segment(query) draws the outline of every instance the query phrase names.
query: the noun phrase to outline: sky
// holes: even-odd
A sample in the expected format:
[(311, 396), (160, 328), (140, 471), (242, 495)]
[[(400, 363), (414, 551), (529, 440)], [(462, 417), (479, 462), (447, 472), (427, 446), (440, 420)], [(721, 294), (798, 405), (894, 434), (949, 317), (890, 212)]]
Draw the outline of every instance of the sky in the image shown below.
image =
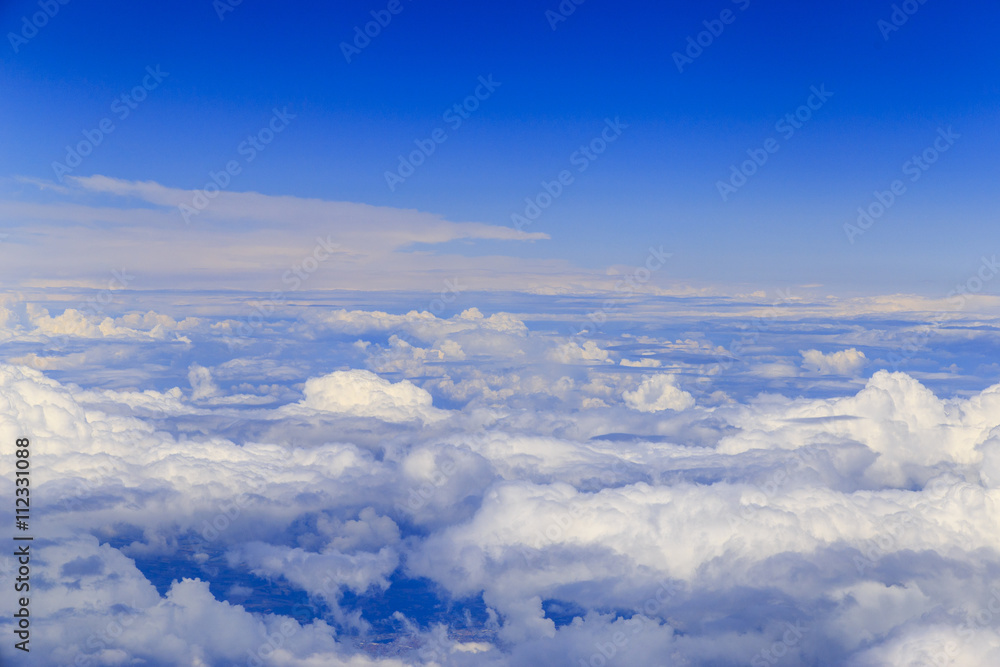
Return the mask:
[[(356, 3), (296, 3), (277, 11), (268, 5), (181, 2), (163, 8), (107, 3), (98, 9), (66, 5), (26, 43), (15, 43), (3, 55), (2, 82), (7, 93), (0, 138), (6, 201), (63, 202), (19, 178), (67, 184), (68, 177), (97, 175), (193, 191), (235, 158), (243, 167), (228, 191), (324, 199), (438, 214), (446, 220), (512, 227), (512, 219), (566, 168), (575, 178), (529, 229), (547, 234), (545, 242), (507, 243), (482, 240), (428, 248), (465, 255), (554, 260), (599, 273), (610, 265), (635, 263), (650, 244), (664, 244), (675, 254), (665, 284), (708, 286), (721, 292), (818, 283), (834, 293), (941, 295), (963, 266), (975, 267), (983, 249), (991, 249), (982, 231), (997, 211), (991, 196), (999, 96), (991, 28), (998, 8), (990, 3), (916, 4), (918, 11), (894, 28), (892, 3), (587, 3), (563, 17), (556, 3), (515, 2), (501, 7), (400, 1), (399, 12), (356, 54), (355, 32), (385, 7)], [(871, 230), (852, 242), (844, 227), (901, 178), (908, 188)], [(296, 118), (251, 164), (237, 147), (269, 122), (273, 109), (287, 109)], [(72, 173), (52, 168), (105, 117), (115, 130)], [(718, 185), (772, 137), (779, 151), (723, 201)], [(442, 129), (445, 139), (412, 175), (390, 188), (386, 175), (417, 145)], [(940, 128), (959, 137), (917, 181), (902, 172), (904, 163), (933, 145)], [(620, 119), (624, 130), (579, 173), (570, 157), (600, 134), (606, 119)], [(151, 65), (166, 74), (123, 120), (113, 101), (140, 84)], [(808, 102), (812, 86), (832, 95), (797, 129), (776, 131), (776, 123)], [(476, 92), (480, 76), (498, 83), (465, 119), (446, 111)], [(14, 33), (34, 3), (4, 3), (0, 17)]]
[[(619, 3), (545, 0), (492, 5), (392, 0), (325, 4), (189, 0), (167, 3), (0, 2), (0, 528), (0, 617), (0, 665), (182, 667), (485, 667), (1000, 665), (1000, 291), (995, 237), (998, 76), (996, 3), (842, 2)], [(9, 500), (30, 497), (26, 518)], [(29, 564), (13, 550), (30, 542)]]

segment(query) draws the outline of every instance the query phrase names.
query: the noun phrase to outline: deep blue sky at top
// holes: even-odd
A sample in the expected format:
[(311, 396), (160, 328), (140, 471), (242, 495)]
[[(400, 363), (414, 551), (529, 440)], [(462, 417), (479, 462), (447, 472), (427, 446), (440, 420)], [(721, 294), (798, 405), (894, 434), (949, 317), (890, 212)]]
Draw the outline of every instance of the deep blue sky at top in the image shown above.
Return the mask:
[[(996, 48), (1000, 9), (995, 2), (950, 3), (928, 0), (886, 41), (876, 23), (892, 15), (893, 2), (810, 3), (755, 0), (700, 2), (584, 2), (553, 31), (544, 12), (558, 8), (558, 0), (489, 3), (400, 0), (404, 9), (348, 64), (339, 46), (388, 2), (242, 2), (220, 20), (211, 0), (87, 3), (77, 0), (66, 5), (15, 55), (5, 35), (21, 30), (21, 17), (39, 10), (36, 2), (0, 2), (0, 90), (0, 175), (54, 179), (51, 164), (110, 112), (113, 99), (141, 82), (147, 64), (170, 74), (77, 171), (194, 189), (236, 155), (236, 145), (267, 122), (273, 107), (288, 107), (298, 119), (232, 182), (232, 189), (422, 209), (456, 220), (510, 225), (510, 215), (569, 164), (572, 151), (599, 134), (605, 118), (618, 117), (630, 126), (529, 229), (552, 234), (550, 242), (479, 244), (462, 252), (564, 258), (586, 267), (641, 263), (651, 243), (675, 252), (671, 278), (776, 287), (815, 282), (850, 291), (914, 290), (940, 296), (978, 267), (980, 254), (1000, 251), (996, 232), (1000, 57)], [(933, 143), (939, 127), (952, 126), (962, 137), (854, 246), (847, 242), (842, 226), (898, 177), (904, 161)], [(728, 202), (722, 202), (715, 184), (770, 136), (782, 147)], [(438, 127), (449, 137), (407, 182), (390, 192), (383, 174)], [(473, 92), (479, 77), (490, 75), (502, 85), (457, 131), (446, 126), (441, 113)], [(782, 139), (774, 123), (806, 101), (811, 87), (823, 84), (835, 94), (792, 138)], [(736, 19), (680, 74), (672, 57), (726, 8)], [(31, 190), (9, 182), (4, 190)]]

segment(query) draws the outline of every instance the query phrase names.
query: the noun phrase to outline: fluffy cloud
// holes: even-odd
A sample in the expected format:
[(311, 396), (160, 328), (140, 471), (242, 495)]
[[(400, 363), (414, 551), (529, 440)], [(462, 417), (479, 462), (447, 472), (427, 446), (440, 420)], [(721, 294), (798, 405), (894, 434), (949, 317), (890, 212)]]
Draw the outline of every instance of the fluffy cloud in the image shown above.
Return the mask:
[(192, 399), (199, 399), (209, 398), (215, 396), (219, 391), (212, 378), (210, 370), (198, 364), (192, 364), (188, 372), (188, 376), (192, 389)]
[(588, 340), (582, 343), (568, 341), (558, 346), (549, 353), (549, 359), (563, 363), (614, 363), (607, 350), (603, 349), (594, 340)]
[(858, 374), (868, 361), (864, 353), (854, 348), (824, 354), (817, 349), (800, 351), (803, 358), (803, 367), (823, 375), (831, 374), (852, 376)]
[(648, 357), (635, 360), (623, 359), (620, 361), (620, 365), (628, 367), (651, 368), (657, 368), (662, 366), (662, 363), (657, 359)]
[(657, 374), (644, 379), (634, 391), (623, 392), (622, 397), (628, 407), (643, 412), (657, 412), (665, 410), (681, 411), (691, 407), (695, 404), (693, 396), (689, 393), (678, 388), (675, 383), (677, 379), (671, 374)]
[(395, 315), (380, 311), (369, 311), (341, 309), (314, 316), (316, 320), (332, 330), (346, 333), (359, 334), (374, 331), (407, 331), (425, 340), (435, 340), (451, 334), (478, 329), (503, 333), (524, 335), (528, 330), (523, 322), (508, 313), (498, 313), (485, 317), (478, 308), (472, 307), (450, 318), (440, 318), (427, 311), (411, 311), (402, 315)]
[(384, 547), (376, 553), (362, 552), (354, 554), (345, 554), (335, 549), (327, 549), (322, 552), (312, 552), (299, 548), (290, 548), (251, 541), (227, 553), (230, 565), (246, 566), (252, 573), (272, 579), (283, 579), (330, 605), (333, 617), (338, 623), (352, 628), (367, 631), (371, 627), (357, 614), (346, 614), (339, 605), (343, 591), (348, 590), (360, 595), (373, 588), (383, 590), (389, 587), (388, 576), (398, 567), (398, 555), (394, 548)]
[(29, 304), (27, 311), (31, 323), (38, 333), (49, 336), (73, 336), (87, 338), (121, 338), (165, 340), (169, 338), (179, 338), (175, 332), (195, 327), (200, 323), (194, 318), (187, 318), (182, 322), (177, 322), (174, 318), (151, 311), (144, 313), (131, 313), (119, 318), (108, 317), (97, 314), (89, 314), (73, 308), (66, 309), (59, 315), (55, 317), (50, 316), (48, 310)]
[[(31, 436), (38, 508), (32, 607), (39, 628), (38, 659), (48, 664), (210, 665), (426, 665), (511, 667), (526, 664), (772, 664), (776, 646), (789, 664), (994, 664), (1000, 643), (996, 510), (1000, 500), (1000, 378), (972, 332), (927, 359), (913, 355), (913, 373), (884, 370), (906, 334), (882, 322), (801, 321), (786, 315), (725, 349), (743, 305), (712, 321), (696, 302), (668, 328), (651, 305), (627, 336), (611, 332), (572, 342), (557, 333), (569, 318), (559, 301), (474, 308), (444, 318), (407, 307), (366, 312), (339, 294), (337, 310), (291, 305), (245, 341), (245, 356), (219, 355), (239, 313), (209, 305), (189, 311), (156, 302), (100, 317), (8, 298), (7, 358), (48, 359), (53, 371), (0, 363), (0, 441)], [(52, 331), (66, 327), (69, 340), (58, 355), (39, 356)], [(855, 349), (819, 355), (847, 326)], [(0, 556), (0, 585), (9, 586), (13, 565)], [(862, 385), (851, 359), (876, 367)], [(0, 474), (13, 479), (15, 458), (3, 456)], [(13, 522), (10, 506), (0, 506), (0, 519)], [(0, 630), (11, 636), (9, 613)]]
[(337, 371), (321, 377), (309, 379), (304, 385), (304, 397), (299, 405), (314, 410), (363, 417), (372, 417), (387, 421), (409, 421), (418, 420), (428, 422), (444, 419), (448, 413), (433, 407), (431, 394), (406, 380), (392, 383), (369, 371), (356, 369), (347, 371)]
[(860, 442), (880, 456), (866, 473), (871, 481), (880, 485), (901, 486), (918, 481), (923, 484), (941, 463), (965, 466), (982, 462), (982, 448), (998, 422), (990, 410), (1000, 409), (1000, 385), (995, 385), (966, 400), (958, 399), (942, 400), (907, 374), (877, 371), (856, 396), (824, 400), (775, 401), (766, 399), (739, 409), (733, 420), (741, 429), (739, 433), (723, 438), (719, 445), (720, 451), (735, 453), (756, 448), (797, 448), (825, 439)]

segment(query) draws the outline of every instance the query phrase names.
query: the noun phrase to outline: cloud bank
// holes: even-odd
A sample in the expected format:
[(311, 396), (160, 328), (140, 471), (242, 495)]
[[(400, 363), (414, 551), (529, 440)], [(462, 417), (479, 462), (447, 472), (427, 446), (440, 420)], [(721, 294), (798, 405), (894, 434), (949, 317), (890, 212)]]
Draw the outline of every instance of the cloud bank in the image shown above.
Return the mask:
[[(557, 331), (582, 315), (526, 308), (517, 313), (467, 305), (448, 317), (406, 308), (315, 307), (268, 323), (222, 359), (233, 318), (204, 307), (196, 314), (154, 304), (155, 310), (98, 313), (5, 300), (8, 358), (0, 367), (0, 439), (31, 437), (40, 509), (32, 612), (40, 629), (33, 651), (49, 664), (364, 665), (682, 664), (989, 664), (1000, 657), (1000, 600), (996, 510), (1000, 486), (1000, 371), (976, 389), (948, 394), (930, 387), (960, 363), (987, 378), (989, 366), (960, 356), (965, 340), (940, 347), (928, 382), (886, 366), (906, 333), (855, 319), (851, 349), (822, 353), (823, 325), (800, 333), (795, 316), (730, 342), (731, 320), (677, 337), (648, 324), (581, 338)], [(13, 478), (13, 458), (0, 456), (0, 474)], [(48, 354), (36, 352), (38, 341), (60, 342)], [(13, 575), (11, 563), (0, 562), (4, 586)], [(761, 376), (761, 366), (792, 370)], [(910, 355), (919, 366), (931, 349)]]

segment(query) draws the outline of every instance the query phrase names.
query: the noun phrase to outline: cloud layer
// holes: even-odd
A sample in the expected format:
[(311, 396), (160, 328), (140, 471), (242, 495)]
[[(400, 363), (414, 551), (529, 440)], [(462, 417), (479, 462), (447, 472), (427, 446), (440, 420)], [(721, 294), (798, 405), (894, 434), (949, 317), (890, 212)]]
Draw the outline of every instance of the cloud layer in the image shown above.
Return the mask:
[[(347, 301), (279, 307), (258, 322), (232, 303), (178, 307), (152, 295), (141, 309), (121, 308), (119, 292), (104, 304), (82, 294), (3, 300), (5, 354), (0, 366), (0, 439), (31, 438), (39, 512), (32, 610), (41, 629), (32, 651), (51, 664), (357, 665), (700, 664), (989, 664), (1000, 656), (1000, 599), (996, 509), (1000, 487), (1000, 369), (989, 365), (985, 312), (912, 342), (921, 314), (890, 324), (864, 314), (800, 323), (816, 304), (787, 305), (779, 317), (753, 297), (728, 301), (692, 297), (667, 315), (644, 304), (588, 335), (570, 335), (592, 311), (590, 302), (566, 310), (559, 298), (506, 299), (507, 311), (466, 295), (446, 315), (413, 308), (411, 294), (377, 310)], [(13, 458), (0, 456), (0, 474), (13, 478)], [(0, 574), (8, 584), (13, 565), (0, 559)]]

